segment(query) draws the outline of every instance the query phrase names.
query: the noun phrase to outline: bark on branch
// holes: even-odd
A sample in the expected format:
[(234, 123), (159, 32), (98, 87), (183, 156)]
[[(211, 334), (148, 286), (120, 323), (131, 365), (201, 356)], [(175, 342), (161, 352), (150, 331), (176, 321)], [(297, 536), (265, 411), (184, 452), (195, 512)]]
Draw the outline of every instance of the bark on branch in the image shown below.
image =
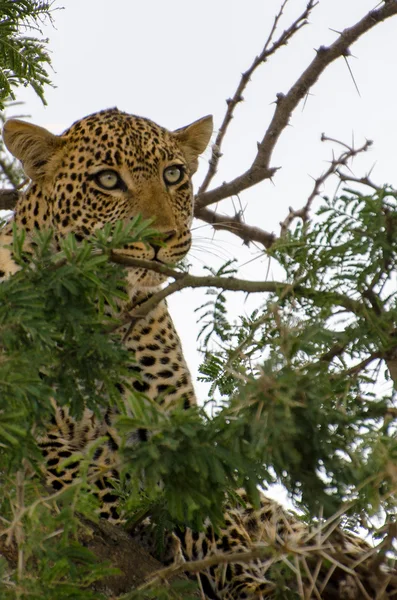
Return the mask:
[(8, 210), (6, 211), (14, 210), (16, 203), (18, 199), (19, 195), (18, 191), (14, 189), (5, 189), (0, 191), (0, 210)]

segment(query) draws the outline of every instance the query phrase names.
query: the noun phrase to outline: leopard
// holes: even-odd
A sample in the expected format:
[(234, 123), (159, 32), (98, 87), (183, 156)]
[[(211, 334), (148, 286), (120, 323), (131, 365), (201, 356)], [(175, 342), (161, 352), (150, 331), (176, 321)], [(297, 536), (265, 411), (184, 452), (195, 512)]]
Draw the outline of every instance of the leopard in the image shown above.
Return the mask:
[[(161, 234), (161, 243), (131, 243), (116, 251), (122, 257), (144, 259), (165, 265), (176, 263), (185, 257), (191, 247), (194, 204), (192, 177), (198, 167), (199, 158), (209, 144), (213, 129), (212, 116), (206, 116), (172, 132), (148, 119), (112, 108), (100, 111), (78, 120), (62, 134), (56, 135), (44, 128), (18, 119), (10, 119), (4, 125), (3, 136), (6, 147), (21, 163), (30, 184), (18, 199), (13, 218), (0, 232), (0, 276), (7, 279), (19, 269), (12, 252), (13, 224), (25, 232), (25, 244), (28, 248), (35, 231), (53, 229), (55, 250), (59, 249), (61, 241), (71, 232), (81, 242), (106, 225), (121, 221), (127, 225), (138, 215), (145, 219), (154, 219), (153, 227)], [(223, 525), (214, 528), (208, 518), (200, 531), (179, 527), (168, 533), (165, 563), (176, 563), (210, 559), (199, 573), (201, 596), (207, 600), (237, 600), (284, 597), (274, 579), (274, 566), (289, 564), (292, 548), (301, 564), (293, 566), (295, 582), (291, 584), (295, 596), (288, 595), (285, 585), (285, 597), (326, 598), (356, 599), (389, 597), (386, 583), (382, 592), (378, 594), (367, 573), (363, 593), (362, 575), (349, 568), (352, 562), (362, 566), (364, 557), (372, 553), (370, 546), (358, 537), (333, 526), (326, 534), (320, 529), (316, 534), (292, 512), (261, 492), (259, 507), (252, 505), (245, 489), (240, 489), (232, 500), (225, 501)], [(183, 354), (181, 342), (167, 307), (163, 300), (144, 317), (131, 324), (120, 325), (119, 333), (133, 364), (132, 387), (169, 412), (179, 405), (189, 411), (197, 402), (191, 374)], [(97, 494), (100, 504), (100, 517), (120, 524), (119, 500), (111, 484), (111, 477), (117, 478), (119, 443), (111, 409), (99, 417), (85, 407), (80, 421), (74, 420), (65, 408), (54, 405), (54, 415), (38, 444), (44, 457), (47, 485), (56, 491), (65, 488), (79, 475), (79, 461), (71, 461), (68, 468), (59, 468), (63, 461), (77, 453), (82, 454), (93, 440), (103, 437), (108, 441), (94, 456), (93, 473), (97, 473)], [(152, 296), (166, 280), (165, 276), (146, 267), (127, 266), (126, 288), (130, 304), (134, 305)], [(143, 532), (138, 532), (137, 537), (152, 554), (156, 551), (150, 539), (150, 521)], [(323, 554), (316, 554), (312, 564), (309, 547), (315, 547), (321, 535)], [(135, 432), (139, 443), (145, 443), (147, 431)], [(120, 393), (127, 394), (125, 381), (120, 381)], [(268, 552), (254, 554), (259, 549), (267, 548)], [(247, 561), (242, 557), (251, 551), (252, 555)], [(234, 555), (233, 561), (226, 560), (229, 553)]]

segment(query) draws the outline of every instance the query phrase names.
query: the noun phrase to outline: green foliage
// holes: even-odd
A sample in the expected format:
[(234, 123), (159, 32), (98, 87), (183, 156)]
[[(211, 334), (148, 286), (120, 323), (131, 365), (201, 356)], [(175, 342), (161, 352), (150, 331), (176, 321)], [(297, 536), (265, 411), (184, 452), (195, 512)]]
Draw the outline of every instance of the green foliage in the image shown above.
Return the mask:
[(2, 519), (2, 536), (7, 535), (11, 541), (18, 540), (25, 567), (21, 572), (9, 574), (3, 561), (1, 565), (3, 575), (0, 579), (0, 598), (36, 598), (51, 600), (56, 596), (64, 599), (91, 598), (99, 599), (103, 597), (89, 589), (92, 582), (112, 572), (107, 566), (99, 563), (75, 538), (79, 524), (78, 513), (95, 520), (97, 504), (90, 490), (88, 467), (97, 446), (93, 445), (85, 457), (78, 457), (81, 466), (79, 479), (64, 491), (49, 493), (40, 483), (41, 454), (35, 442), (53, 415), (52, 398), (61, 406), (67, 406), (71, 414), (79, 419), (85, 406), (96, 412), (110, 404), (124, 411), (117, 385), (127, 371), (131, 358), (121, 344), (115, 330), (120, 323), (117, 317), (119, 302), (126, 300), (124, 272), (121, 267), (109, 262), (108, 255), (112, 249), (133, 241), (153, 239), (153, 231), (138, 217), (127, 227), (117, 226), (106, 228), (90, 241), (77, 243), (73, 235), (62, 241), (60, 251), (55, 250), (51, 231), (38, 232), (28, 253), (23, 250), (23, 236), (15, 230), (13, 251), (21, 270), (0, 285), (0, 512)]
[[(314, 515), (322, 509), (325, 515), (332, 514), (347, 502), (351, 502), (349, 524), (354, 525), (365, 515), (390, 513), (394, 506), (391, 493), (394, 485), (393, 468), (396, 453), (395, 428), (395, 393), (381, 376), (393, 364), (397, 313), (395, 283), (397, 252), (395, 242), (397, 230), (396, 192), (386, 186), (368, 197), (350, 189), (339, 198), (325, 200), (312, 226), (300, 226), (280, 240), (271, 250), (273, 257), (284, 267), (288, 284), (271, 294), (261, 308), (231, 324), (224, 320), (225, 309), (217, 309), (222, 316), (213, 328), (215, 351), (207, 346), (201, 371), (203, 379), (211, 383), (212, 394), (232, 395), (231, 405), (246, 427), (244, 436), (248, 443), (262, 447), (261, 459), (285, 486), (303, 510)], [(226, 302), (225, 293), (216, 300)]]
[[(61, 545), (53, 543), (51, 549), (46, 545), (44, 552), (36, 552), (35, 557), (36, 565), (34, 578), (30, 577), (20, 582), (23, 590), (18, 597), (22, 600), (54, 600), (54, 597), (64, 600), (105, 600), (107, 595), (90, 590), (90, 585), (95, 581), (103, 577), (116, 574), (116, 570), (101, 564), (90, 551), (79, 544), (70, 542)], [(5, 600), (12, 600), (16, 599), (15, 590), (10, 586), (2, 585), (0, 581), (1, 598)]]
[[(126, 363), (126, 354), (116, 342), (115, 334), (106, 334), (106, 328), (114, 327), (115, 321), (104, 313), (103, 307), (106, 300), (114, 305), (117, 298), (125, 298), (125, 294), (119, 290), (123, 283), (123, 273), (108, 262), (104, 254), (96, 254), (92, 246), (87, 243), (77, 244), (72, 236), (63, 243), (61, 252), (53, 253), (51, 232), (41, 232), (37, 237), (37, 243), (28, 264), (24, 263), (24, 255), (21, 249), (23, 237), (16, 237), (14, 247), (15, 256), (22, 269), (0, 287), (0, 317), (1, 339), (7, 358), (1, 364), (1, 400), (8, 405), (25, 406), (29, 415), (27, 425), (28, 430), (40, 413), (47, 420), (51, 396), (61, 405), (68, 404), (75, 416), (81, 415), (84, 403), (90, 408), (95, 408), (98, 402), (106, 396), (111, 402), (115, 401), (116, 393), (114, 385), (119, 379), (119, 366)], [(101, 390), (97, 389), (98, 378), (101, 383)]]
[[(61, 598), (102, 598), (89, 589), (90, 582), (100, 576), (102, 567), (74, 541), (78, 525), (77, 511), (93, 519), (96, 511), (87, 475), (91, 454), (81, 459), (81, 478), (66, 491), (47, 495), (36, 478), (42, 461), (34, 439), (52, 415), (51, 397), (78, 418), (84, 405), (96, 412), (111, 404), (119, 410), (118, 428), (124, 440), (122, 481), (115, 485), (131, 525), (151, 515), (160, 552), (164, 533), (175, 525), (200, 529), (208, 515), (216, 527), (222, 524), (222, 500), (245, 486), (254, 505), (258, 500), (258, 485), (266, 488), (276, 480), (283, 483), (308, 521), (343, 510), (345, 523), (351, 530), (375, 516), (395, 513), (394, 494), (397, 452), (395, 394), (383, 372), (393, 368), (396, 313), (396, 192), (387, 187), (367, 196), (351, 190), (337, 199), (324, 199), (316, 221), (311, 226), (299, 226), (275, 245), (271, 254), (284, 267), (287, 284), (278, 284), (256, 310), (231, 324), (226, 315), (227, 292), (215, 293), (202, 308), (205, 358), (201, 377), (212, 384), (212, 397), (219, 401), (210, 417), (208, 407), (186, 411), (181, 407), (166, 413), (158, 404), (131, 389), (127, 408), (121, 402), (117, 386), (131, 360), (116, 337), (120, 303), (126, 299), (123, 269), (108, 262), (113, 250), (133, 241), (160, 241), (148, 223), (136, 218), (127, 229), (120, 224), (103, 228), (89, 241), (78, 243), (71, 235), (55, 252), (50, 231), (38, 234), (28, 256), (23, 250), (23, 237), (15, 233), (14, 252), (22, 270), (0, 286), (0, 469), (2, 480), (1, 514), (11, 530), (24, 491), (22, 523), (28, 576), (19, 580), (16, 573), (0, 578), (0, 597), (12, 598), (16, 582), (27, 598), (50, 598), (56, 589)], [(171, 587), (147, 588), (129, 594), (127, 598), (188, 598), (185, 582), (176, 582)], [(274, 566), (275, 597), (294, 597), (295, 592), (286, 588), (285, 565)], [(133, 443), (131, 432), (146, 430), (146, 442)], [(216, 276), (230, 276), (232, 267), (228, 263)], [(382, 540), (383, 532), (373, 527), (372, 532)], [(32, 565), (38, 566), (33, 577)]]
[[(43, 600), (51, 600), (55, 597), (65, 600), (79, 599), (102, 600), (104, 596), (91, 590), (90, 585), (97, 580), (116, 573), (115, 569), (98, 561), (95, 556), (76, 540), (78, 525), (77, 512), (93, 519), (95, 505), (87, 503), (87, 498), (92, 498), (82, 481), (62, 492), (48, 493), (40, 483), (36, 474), (27, 468), (20, 468), (16, 475), (14, 471), (5, 476), (5, 453), (4, 448), (1, 455), (2, 478), (2, 493), (0, 497), (0, 512), (2, 516), (2, 527), (11, 542), (18, 540), (19, 560), (18, 573), (11, 572), (4, 560), (0, 565), (0, 597), (11, 600), (27, 600), (31, 598)], [(39, 463), (38, 455), (31, 455), (27, 449), (24, 465)]]
[[(267, 481), (272, 481), (272, 477), (263, 465), (259, 446), (248, 444), (245, 435), (246, 423), (235, 416), (228, 407), (210, 419), (203, 409), (192, 409), (187, 412), (181, 407), (166, 415), (157, 404), (150, 404), (142, 398), (131, 398), (131, 408), (134, 418), (125, 416), (120, 418), (118, 425), (120, 430), (126, 434), (137, 429), (145, 429), (149, 434), (147, 442), (125, 447), (126, 470), (133, 481), (139, 481), (144, 472), (140, 490), (132, 490), (127, 501), (127, 509), (136, 516), (136, 508), (142, 495), (143, 488), (152, 515), (156, 513), (155, 521), (184, 526), (189, 526), (196, 530), (202, 529), (204, 519), (208, 516), (215, 527), (223, 523), (223, 512), (222, 507), (226, 493), (241, 487), (246, 487), (253, 502), (258, 503), (257, 485)], [(157, 485), (161, 481), (161, 490)]]
[[(44, 93), (44, 86), (49, 84), (48, 69), (50, 65), (50, 57), (46, 50), (47, 40), (37, 38), (37, 31), (40, 35), (40, 26), (46, 20), (51, 19), (51, 2), (45, 2), (38, 0), (0, 0), (0, 109), (4, 109), (4, 103), (7, 98), (15, 99), (14, 90), (18, 85), (31, 86), (45, 104)], [(26, 34), (34, 31), (34, 36)]]
[[(197, 308), (195, 312), (201, 313), (198, 321), (203, 324), (198, 335), (198, 339), (202, 338), (202, 343), (205, 348), (209, 341), (214, 334), (220, 337), (223, 341), (228, 338), (231, 329), (226, 317), (227, 313), (226, 300), (224, 293), (212, 289), (208, 289), (207, 294), (215, 297)], [(227, 262), (217, 271), (209, 267), (204, 267), (212, 276), (219, 277), (230, 277), (236, 275), (236, 268), (232, 266), (235, 260), (232, 260)]]

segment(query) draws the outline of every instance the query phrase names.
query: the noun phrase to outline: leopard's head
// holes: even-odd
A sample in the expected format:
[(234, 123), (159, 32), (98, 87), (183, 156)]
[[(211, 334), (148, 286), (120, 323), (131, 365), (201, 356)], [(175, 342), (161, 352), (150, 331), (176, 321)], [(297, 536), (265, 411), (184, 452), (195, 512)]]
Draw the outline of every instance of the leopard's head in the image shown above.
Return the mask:
[[(193, 216), (193, 195), (191, 177), (197, 168), (199, 155), (205, 150), (212, 133), (212, 119), (210, 115), (172, 133), (147, 119), (122, 112), (117, 109), (109, 109), (91, 115), (75, 123), (61, 135), (57, 136), (41, 127), (18, 120), (7, 120), (4, 129), (4, 141), (11, 153), (22, 162), (25, 173), (32, 180), (28, 190), (17, 206), (15, 217), (17, 224), (29, 232), (34, 229), (53, 228), (58, 239), (71, 231), (83, 238), (107, 224), (122, 220), (127, 223), (139, 214), (144, 218), (153, 219), (153, 228), (161, 232), (163, 241), (161, 245), (129, 244), (119, 252), (134, 258), (154, 259), (166, 263), (175, 263), (188, 252), (191, 242), (190, 228)], [(140, 269), (133, 269), (133, 279), (143, 286), (158, 285), (161, 277)]]

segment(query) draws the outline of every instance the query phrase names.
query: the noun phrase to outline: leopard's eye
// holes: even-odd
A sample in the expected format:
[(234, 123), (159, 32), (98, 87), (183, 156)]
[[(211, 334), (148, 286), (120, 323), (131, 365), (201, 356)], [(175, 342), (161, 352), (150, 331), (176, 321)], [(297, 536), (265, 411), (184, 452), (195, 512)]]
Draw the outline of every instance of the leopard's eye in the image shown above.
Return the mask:
[(110, 169), (106, 169), (99, 172), (95, 174), (95, 180), (97, 184), (105, 189), (110, 190), (120, 187), (120, 179), (118, 173)]
[(163, 175), (165, 183), (169, 185), (173, 185), (179, 183), (182, 179), (184, 175), (184, 169), (182, 165), (174, 165), (168, 167), (164, 170)]

